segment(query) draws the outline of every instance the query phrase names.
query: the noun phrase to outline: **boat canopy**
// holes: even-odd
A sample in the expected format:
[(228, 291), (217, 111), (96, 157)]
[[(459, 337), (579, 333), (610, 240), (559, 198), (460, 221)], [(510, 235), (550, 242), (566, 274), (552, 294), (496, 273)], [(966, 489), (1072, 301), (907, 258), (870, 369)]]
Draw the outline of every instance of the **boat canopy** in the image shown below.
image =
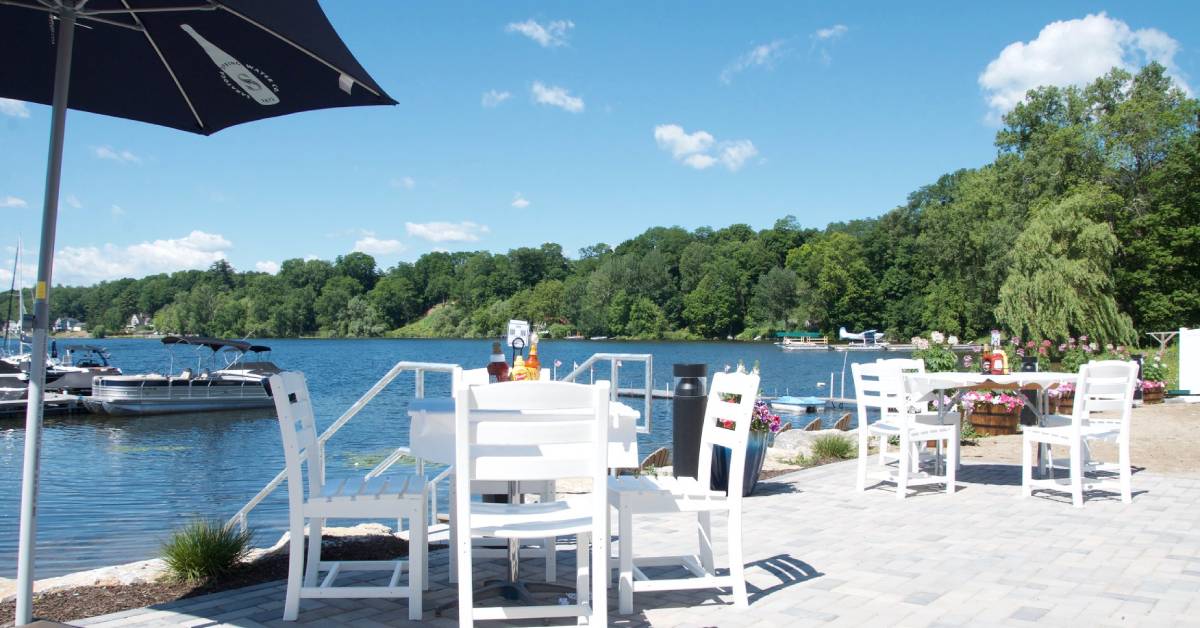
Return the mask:
[(166, 336), (162, 339), (162, 343), (167, 345), (184, 344), (208, 347), (215, 352), (225, 348), (230, 348), (243, 353), (248, 351), (255, 352), (263, 352), (270, 351), (269, 347), (258, 345), (253, 345), (243, 341), (206, 337), (174, 336)]

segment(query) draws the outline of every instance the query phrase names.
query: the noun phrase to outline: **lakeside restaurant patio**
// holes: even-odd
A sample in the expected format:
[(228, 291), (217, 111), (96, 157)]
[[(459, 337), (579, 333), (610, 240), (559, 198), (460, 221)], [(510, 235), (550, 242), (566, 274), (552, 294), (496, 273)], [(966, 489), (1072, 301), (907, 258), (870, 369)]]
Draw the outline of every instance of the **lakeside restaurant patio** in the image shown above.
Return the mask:
[[(1133, 503), (1126, 506), (1114, 492), (1088, 493), (1086, 508), (1072, 508), (1068, 493), (1042, 492), (1021, 500), (1019, 465), (966, 462), (959, 473), (957, 493), (949, 497), (936, 484), (900, 501), (889, 484), (858, 493), (855, 460), (800, 471), (766, 481), (744, 503), (744, 544), (750, 608), (732, 607), (727, 591), (705, 590), (652, 593), (636, 596), (633, 615), (617, 615), (615, 587), (609, 594), (611, 626), (718, 626), (897, 625), (910, 626), (1069, 625), (1200, 625), (1200, 472), (1177, 474), (1135, 473)], [(455, 598), (456, 589), (446, 582), (447, 549), (430, 551), (432, 585), (426, 596), (424, 622), (409, 622), (406, 600), (303, 600), (298, 623), (280, 621), (285, 585), (282, 581), (69, 623), (83, 626), (122, 626), (457, 625), (456, 609), (436, 618), (432, 609)], [(689, 522), (679, 515), (638, 518), (639, 544), (665, 553), (694, 546), (694, 535), (678, 533)], [(559, 582), (570, 585), (575, 552), (560, 550)], [(503, 559), (476, 561), (478, 571), (499, 577), (506, 570)], [(536, 582), (543, 569), (539, 559), (522, 560), (522, 573)], [(723, 535), (716, 535), (717, 567), (723, 567)]]

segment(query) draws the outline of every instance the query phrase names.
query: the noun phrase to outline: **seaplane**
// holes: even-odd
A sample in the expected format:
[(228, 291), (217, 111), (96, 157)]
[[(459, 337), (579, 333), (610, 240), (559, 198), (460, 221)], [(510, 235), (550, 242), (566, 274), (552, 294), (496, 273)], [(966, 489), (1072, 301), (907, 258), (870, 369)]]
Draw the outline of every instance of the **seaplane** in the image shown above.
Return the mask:
[(887, 344), (884, 340), (884, 335), (876, 330), (867, 330), (856, 333), (850, 332), (844, 327), (839, 328), (839, 338), (843, 340), (856, 341), (863, 343), (858, 347), (874, 347), (883, 348)]

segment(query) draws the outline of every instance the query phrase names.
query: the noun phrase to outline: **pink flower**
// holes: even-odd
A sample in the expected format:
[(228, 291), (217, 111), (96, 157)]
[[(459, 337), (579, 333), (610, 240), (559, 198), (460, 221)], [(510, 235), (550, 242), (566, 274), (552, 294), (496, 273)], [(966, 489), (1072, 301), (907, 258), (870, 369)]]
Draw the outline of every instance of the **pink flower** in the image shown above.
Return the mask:
[(1048, 348), (1053, 345), (1049, 339), (1044, 339), (1041, 343), (1042, 346)]

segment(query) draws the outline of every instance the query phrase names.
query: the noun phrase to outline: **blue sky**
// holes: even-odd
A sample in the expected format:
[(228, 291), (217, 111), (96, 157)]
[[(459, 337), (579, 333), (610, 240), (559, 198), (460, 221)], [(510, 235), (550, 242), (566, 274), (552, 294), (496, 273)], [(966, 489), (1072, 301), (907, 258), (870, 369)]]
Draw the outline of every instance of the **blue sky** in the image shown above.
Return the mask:
[[(863, 4), (690, 2), (610, 3), (528, 2), (425, 3), (330, 0), (321, 3), (353, 53), (400, 105), (307, 113), (234, 127), (207, 138), (75, 111), (68, 118), (55, 279), (74, 284), (206, 265), (225, 256), (239, 269), (267, 268), (290, 257), (333, 257), (357, 248), (372, 253), (384, 268), (435, 249), (500, 251), (554, 240), (570, 252), (600, 241), (615, 244), (654, 225), (721, 226), (742, 221), (761, 228), (790, 213), (806, 226), (881, 214), (945, 172), (990, 162), (997, 117), (1030, 84), (1085, 82), (1116, 62), (1133, 68), (1149, 59), (1162, 60), (1191, 92), (1200, 86), (1200, 10), (1191, 3), (883, 3)], [(48, 107), (0, 101), (0, 212), (8, 251), (19, 234), (30, 248), (38, 239), (49, 115)]]

